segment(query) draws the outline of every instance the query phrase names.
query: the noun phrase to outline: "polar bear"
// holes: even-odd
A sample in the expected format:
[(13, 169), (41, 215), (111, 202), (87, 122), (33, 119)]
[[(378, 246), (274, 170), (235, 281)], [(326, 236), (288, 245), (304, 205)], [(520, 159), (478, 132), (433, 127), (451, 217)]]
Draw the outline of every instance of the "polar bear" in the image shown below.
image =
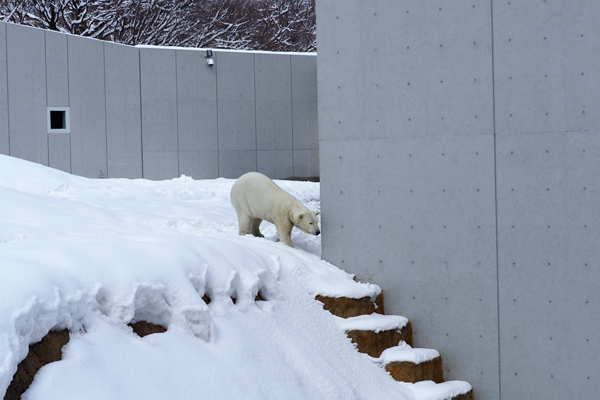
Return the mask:
[(278, 240), (289, 246), (294, 247), (291, 240), (291, 231), (294, 226), (308, 234), (319, 235), (320, 231), (317, 216), (320, 212), (312, 212), (294, 197), (280, 188), (269, 177), (257, 172), (250, 172), (241, 176), (232, 187), (230, 196), (231, 202), (237, 213), (240, 235), (252, 234), (257, 237), (264, 237), (258, 229), (263, 219), (276, 225)]

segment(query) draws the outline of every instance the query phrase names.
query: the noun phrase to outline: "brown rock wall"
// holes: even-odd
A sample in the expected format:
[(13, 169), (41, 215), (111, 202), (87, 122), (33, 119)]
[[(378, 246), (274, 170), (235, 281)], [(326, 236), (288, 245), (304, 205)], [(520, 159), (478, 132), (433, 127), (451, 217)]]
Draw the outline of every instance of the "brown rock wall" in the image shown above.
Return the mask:
[(351, 330), (346, 332), (351, 341), (357, 344), (357, 350), (376, 358), (380, 356), (382, 352), (388, 348), (396, 346), (401, 340), (412, 346), (413, 342), (412, 331), (412, 327), (409, 321), (401, 330), (395, 329), (377, 332), (373, 331)]
[(384, 314), (383, 293), (382, 291), (376, 298), (374, 303), (369, 296), (357, 299), (342, 297), (337, 298), (318, 295), (315, 298), (322, 303), (324, 309), (330, 312), (334, 315), (344, 318), (348, 318), (363, 315), (369, 315), (373, 313)]
[(443, 377), (442, 360), (440, 356), (434, 359), (417, 364), (410, 362), (391, 362), (384, 366), (394, 379), (398, 381), (415, 383), (420, 381), (431, 380), (437, 383), (444, 382)]
[(19, 400), (22, 394), (25, 392), (32, 382), (36, 373), (45, 365), (62, 359), (62, 348), (69, 342), (69, 334), (68, 330), (54, 332), (49, 332), (40, 342), (30, 345), (28, 354), (24, 360), (19, 363), (18, 368), (9, 386), (5, 395), (4, 400)]

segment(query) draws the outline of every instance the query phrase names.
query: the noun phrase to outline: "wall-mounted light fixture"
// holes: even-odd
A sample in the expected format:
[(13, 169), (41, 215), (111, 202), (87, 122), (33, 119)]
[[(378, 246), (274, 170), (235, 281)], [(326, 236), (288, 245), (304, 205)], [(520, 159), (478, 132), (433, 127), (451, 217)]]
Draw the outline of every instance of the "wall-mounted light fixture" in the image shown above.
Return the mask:
[(213, 55), (212, 50), (209, 49), (205, 51), (204, 57), (206, 60), (209, 67), (212, 67), (214, 64)]

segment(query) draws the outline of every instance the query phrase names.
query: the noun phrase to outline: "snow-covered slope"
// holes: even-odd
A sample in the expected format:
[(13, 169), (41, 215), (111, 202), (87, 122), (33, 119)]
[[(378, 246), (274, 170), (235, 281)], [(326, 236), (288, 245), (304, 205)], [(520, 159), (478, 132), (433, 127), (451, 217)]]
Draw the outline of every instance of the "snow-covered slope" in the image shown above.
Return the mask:
[[(69, 328), (72, 338), (63, 350), (63, 360), (41, 368), (24, 399), (425, 399), (434, 387), (426, 383), (414, 385), (395, 382), (365, 355), (357, 352), (333, 317), (314, 300), (315, 294), (367, 296), (380, 292), (378, 286), (355, 283), (348, 274), (320, 259), (320, 237), (309, 236), (295, 229), (292, 236), (296, 250), (275, 242), (276, 232), (273, 224), (263, 223), (264, 239), (237, 236), (236, 214), (228, 199), (233, 180), (222, 179), (199, 181), (186, 177), (165, 181), (113, 179), (90, 180), (0, 154), (0, 394), (5, 392), (20, 361), (26, 356), (29, 344), (39, 341), (49, 330)], [(319, 210), (319, 185), (314, 182), (277, 182), (313, 210)], [(168, 327), (167, 332), (138, 338), (126, 324), (140, 319)], [(205, 293), (212, 299), (209, 306), (201, 300)], [(265, 301), (254, 301), (258, 292)]]
[[(185, 398), (299, 398), (410, 398), (410, 390), (395, 382), (356, 350), (331, 318), (313, 299), (315, 293), (334, 294), (341, 289), (369, 295), (379, 288), (354, 283), (347, 274), (319, 259), (320, 239), (295, 231), (293, 237), (297, 250), (275, 242), (274, 226), (263, 226), (267, 239), (237, 236), (236, 215), (228, 200), (232, 180), (195, 181), (187, 177), (162, 182), (116, 179), (90, 180), (17, 159), (0, 155), (0, 391), (6, 390), (19, 361), (26, 356), (29, 344), (38, 341), (51, 329), (69, 328), (73, 332), (61, 362), (49, 364), (40, 371), (24, 398), (32, 399)], [(279, 182), (283, 187), (314, 210), (319, 208), (319, 186), (313, 183)], [(145, 320), (169, 326), (166, 333), (139, 338), (125, 325), (133, 320)], [(206, 292), (212, 300), (209, 307), (200, 299)], [(253, 301), (258, 291), (266, 301)]]

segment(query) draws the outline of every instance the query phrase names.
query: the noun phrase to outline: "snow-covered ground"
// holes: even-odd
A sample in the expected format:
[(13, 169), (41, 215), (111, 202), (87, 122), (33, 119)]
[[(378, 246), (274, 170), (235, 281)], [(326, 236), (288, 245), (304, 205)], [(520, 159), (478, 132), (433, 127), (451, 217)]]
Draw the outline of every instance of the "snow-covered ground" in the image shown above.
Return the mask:
[[(414, 385), (396, 382), (382, 369), (356, 350), (335, 319), (314, 300), (315, 294), (357, 296), (372, 295), (380, 290), (374, 285), (355, 283), (348, 274), (320, 259), (320, 237), (310, 236), (295, 229), (292, 236), (296, 250), (275, 242), (275, 227), (265, 222), (261, 228), (266, 238), (238, 237), (236, 214), (228, 198), (233, 179), (197, 180), (187, 177), (164, 181), (113, 179), (87, 179), (0, 154), (0, 394), (5, 392), (20, 361), (26, 356), (29, 344), (38, 341), (52, 329), (70, 329), (71, 340), (63, 349), (63, 360), (42, 367), (23, 399), (382, 399), (439, 399), (439, 387), (427, 382)], [(279, 185), (315, 211), (319, 210), (319, 183), (277, 181)], [(169, 327), (165, 333), (138, 338), (126, 324), (140, 319)], [(205, 293), (212, 299), (208, 306), (201, 299)], [(265, 301), (254, 301), (258, 292)]]

